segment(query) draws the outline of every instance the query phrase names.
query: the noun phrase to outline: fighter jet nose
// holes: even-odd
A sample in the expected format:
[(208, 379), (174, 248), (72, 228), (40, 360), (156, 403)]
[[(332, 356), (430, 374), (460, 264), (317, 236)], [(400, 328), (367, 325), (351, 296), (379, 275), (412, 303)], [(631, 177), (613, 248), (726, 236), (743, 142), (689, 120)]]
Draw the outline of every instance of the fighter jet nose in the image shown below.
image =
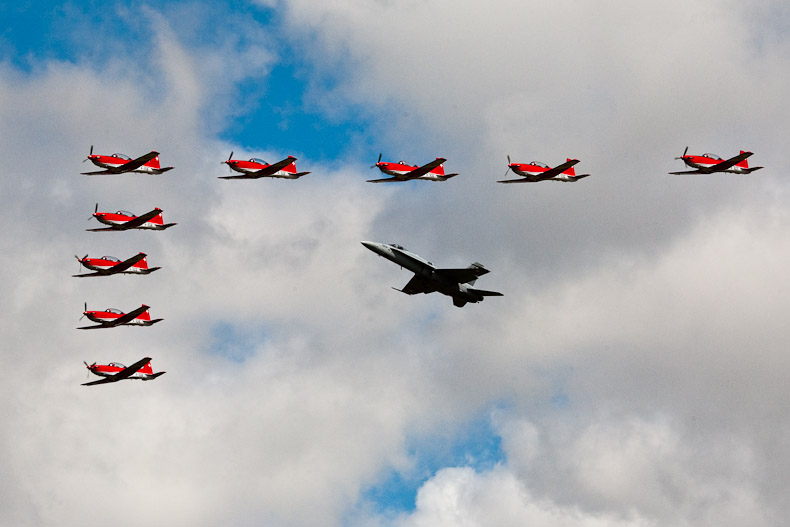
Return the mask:
[(367, 241), (361, 241), (361, 244), (367, 248), (372, 250), (374, 246), (375, 245), (371, 242)]

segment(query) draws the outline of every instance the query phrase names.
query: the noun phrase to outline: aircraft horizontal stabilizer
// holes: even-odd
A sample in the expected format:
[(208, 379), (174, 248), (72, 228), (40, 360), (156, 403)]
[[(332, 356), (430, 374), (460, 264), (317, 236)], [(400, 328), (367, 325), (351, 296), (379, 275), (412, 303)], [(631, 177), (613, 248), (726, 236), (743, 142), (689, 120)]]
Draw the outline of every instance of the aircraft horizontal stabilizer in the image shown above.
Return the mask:
[(483, 296), (503, 296), (503, 294), (499, 292), (486, 290), (478, 289), (473, 289), (474, 292)]

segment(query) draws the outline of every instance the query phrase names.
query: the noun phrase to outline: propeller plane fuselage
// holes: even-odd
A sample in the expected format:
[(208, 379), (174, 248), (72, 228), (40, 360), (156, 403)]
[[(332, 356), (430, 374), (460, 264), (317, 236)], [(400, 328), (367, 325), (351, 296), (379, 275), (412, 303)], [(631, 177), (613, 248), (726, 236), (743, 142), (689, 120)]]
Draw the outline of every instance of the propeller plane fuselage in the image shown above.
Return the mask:
[(75, 255), (75, 257), (83, 267), (96, 272), (95, 273), (72, 275), (76, 277), (109, 276), (115, 274), (136, 274), (145, 275), (160, 269), (160, 267), (149, 268), (147, 261), (147, 255), (142, 252), (126, 260), (122, 261), (112, 256), (103, 256), (100, 258), (91, 258), (86, 254), (82, 259)]
[(252, 158), (248, 160), (238, 160), (232, 159), (233, 151), (227, 160), (221, 162), (221, 164), (227, 164), (229, 168), (243, 175), (236, 176), (220, 176), (219, 179), (255, 179), (266, 177), (288, 179), (297, 179), (311, 172), (297, 172), (295, 162), (297, 158), (290, 156), (276, 163), (270, 164), (263, 160), (258, 158)]
[(695, 170), (672, 172), (669, 174), (678, 175), (711, 174), (721, 172), (741, 174), (749, 174), (764, 167), (749, 167), (747, 158), (754, 154), (748, 151), (740, 150), (739, 154), (726, 160), (715, 154), (707, 153), (700, 155), (688, 154), (688, 147), (686, 147), (682, 156), (675, 158), (681, 160), (689, 167)]
[(86, 386), (109, 383), (127, 379), (136, 379), (146, 381), (152, 380), (164, 374), (166, 372), (160, 372), (154, 373), (150, 364), (151, 358), (146, 357), (128, 367), (120, 363), (112, 362), (106, 365), (99, 365), (94, 362), (91, 366), (84, 362), (87, 369), (92, 373), (103, 378), (94, 382), (82, 383)]
[(104, 169), (104, 170), (89, 172), (83, 172), (82, 175), (107, 175), (129, 173), (134, 172), (158, 175), (173, 169), (175, 167), (160, 167), (159, 152), (152, 151), (137, 158), (133, 159), (124, 154), (118, 153), (110, 155), (93, 154), (93, 146), (91, 146), (90, 152), (85, 161), (90, 161), (96, 166)]
[(109, 212), (98, 212), (98, 203), (92, 216), (99, 222), (108, 226), (107, 228), (87, 229), (94, 232), (105, 231), (119, 231), (133, 229), (156, 230), (164, 230), (177, 224), (178, 223), (170, 223), (166, 224), (163, 222), (162, 209), (157, 207), (143, 215), (139, 216), (127, 211), (121, 210), (113, 213)]
[(393, 177), (388, 178), (367, 180), (374, 183), (407, 181), (417, 179), (435, 181), (444, 181), (458, 175), (457, 173), (445, 174), (443, 164), (447, 159), (438, 157), (433, 161), (421, 166), (408, 164), (404, 161), (392, 162), (381, 161), (381, 154), (378, 160), (371, 168), (377, 168), (383, 173)]
[(122, 325), (135, 326), (150, 326), (164, 319), (151, 319), (149, 312), (149, 306), (144, 305), (126, 314), (122, 311), (114, 308), (108, 308), (104, 310), (88, 310), (86, 306), (82, 315), (98, 325), (80, 327), (76, 329), (96, 329), (117, 327)]
[(515, 183), (549, 181), (575, 182), (581, 179), (589, 176), (589, 174), (576, 175), (574, 165), (578, 164), (579, 160), (569, 158), (563, 163), (555, 167), (551, 167), (544, 163), (538, 161), (534, 161), (527, 163), (511, 163), (508, 155), (508, 170), (512, 170), (516, 174), (522, 177), (521, 179), (502, 180), (497, 182), (504, 183)]

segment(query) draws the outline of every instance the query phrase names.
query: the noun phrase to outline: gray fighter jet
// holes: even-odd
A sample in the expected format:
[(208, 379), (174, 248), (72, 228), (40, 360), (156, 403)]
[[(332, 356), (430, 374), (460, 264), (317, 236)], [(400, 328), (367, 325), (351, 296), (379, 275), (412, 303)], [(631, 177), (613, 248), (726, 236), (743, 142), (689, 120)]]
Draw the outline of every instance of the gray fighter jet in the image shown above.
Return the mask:
[(438, 269), (430, 262), (396, 244), (385, 244), (366, 241), (360, 242), (370, 250), (415, 273), (411, 280), (406, 284), (402, 290), (394, 289), (410, 295), (421, 293), (439, 292), (452, 297), (454, 306), (462, 307), (468, 302), (476, 303), (482, 301), (485, 296), (503, 296), (499, 292), (476, 289), (472, 287), (478, 277), (490, 272), (478, 263), (473, 263), (468, 268), (458, 269)]

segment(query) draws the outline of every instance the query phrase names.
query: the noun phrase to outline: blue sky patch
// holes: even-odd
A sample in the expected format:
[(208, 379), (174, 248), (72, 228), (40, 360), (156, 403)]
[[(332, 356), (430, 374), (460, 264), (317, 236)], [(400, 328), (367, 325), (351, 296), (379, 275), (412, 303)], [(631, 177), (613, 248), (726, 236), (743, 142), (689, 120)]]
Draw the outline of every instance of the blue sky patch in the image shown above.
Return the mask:
[(419, 488), (439, 470), (450, 467), (470, 467), (479, 472), (491, 470), (495, 465), (506, 462), (505, 455), (501, 447), (501, 438), (492, 425), (490, 406), (486, 411), (473, 420), (429, 436), (415, 439), (409, 450), (414, 463), (413, 468), (406, 472), (391, 470), (380, 481), (363, 492), (362, 502), (371, 504), (379, 510), (391, 513), (414, 511), (416, 498)]
[(258, 331), (246, 331), (230, 323), (224, 322), (220, 322), (213, 327), (211, 333), (211, 341), (208, 347), (209, 353), (218, 355), (236, 363), (242, 363), (254, 355), (256, 350), (264, 343), (267, 337), (266, 332), (262, 329)]

